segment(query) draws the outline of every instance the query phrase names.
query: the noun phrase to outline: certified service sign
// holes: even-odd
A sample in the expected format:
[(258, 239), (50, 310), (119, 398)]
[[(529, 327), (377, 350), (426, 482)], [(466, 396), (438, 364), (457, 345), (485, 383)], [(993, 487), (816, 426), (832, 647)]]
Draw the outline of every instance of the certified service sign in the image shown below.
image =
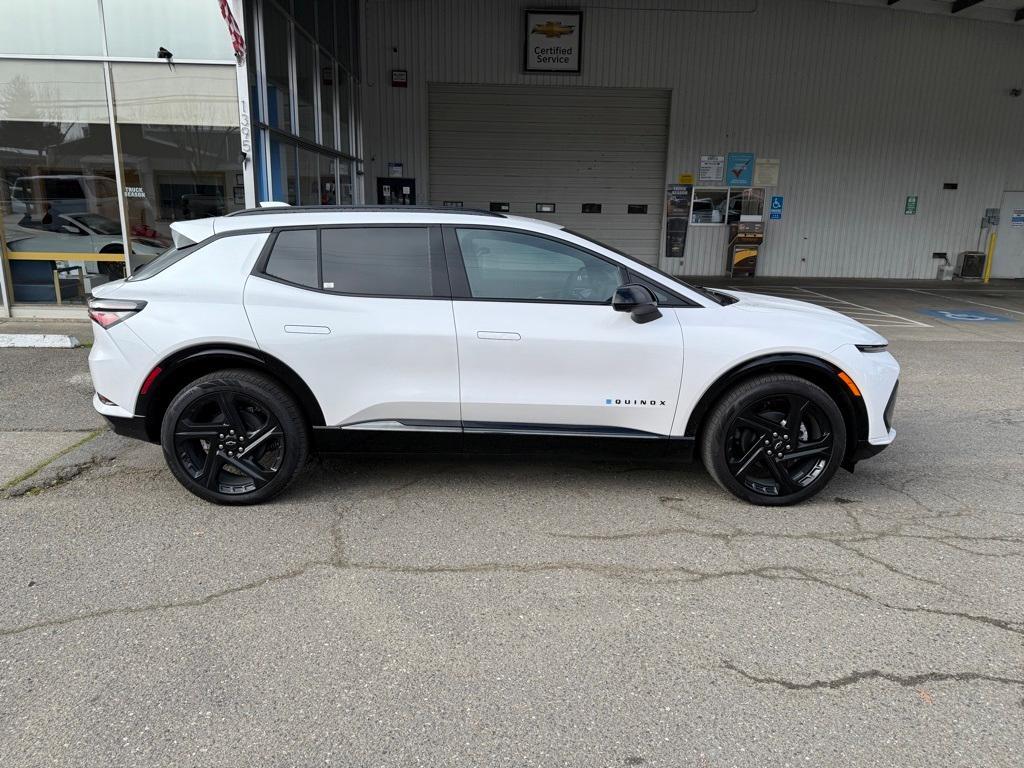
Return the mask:
[(529, 72), (557, 72), (580, 73), (580, 65), (582, 12), (553, 12), (528, 10), (525, 14), (525, 34), (524, 69)]

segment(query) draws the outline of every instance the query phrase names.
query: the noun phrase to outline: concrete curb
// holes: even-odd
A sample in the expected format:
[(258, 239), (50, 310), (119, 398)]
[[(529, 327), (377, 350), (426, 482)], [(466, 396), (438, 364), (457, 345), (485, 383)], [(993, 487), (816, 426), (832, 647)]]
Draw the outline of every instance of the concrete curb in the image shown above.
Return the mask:
[(0, 498), (12, 498), (35, 492), (64, 483), (91, 467), (115, 458), (127, 450), (133, 442), (131, 439), (119, 436), (108, 430), (102, 430), (46, 463), (29, 476), (16, 481), (10, 486), (0, 491)]
[(79, 340), (73, 336), (62, 334), (0, 334), (0, 348), (75, 348), (80, 346)]

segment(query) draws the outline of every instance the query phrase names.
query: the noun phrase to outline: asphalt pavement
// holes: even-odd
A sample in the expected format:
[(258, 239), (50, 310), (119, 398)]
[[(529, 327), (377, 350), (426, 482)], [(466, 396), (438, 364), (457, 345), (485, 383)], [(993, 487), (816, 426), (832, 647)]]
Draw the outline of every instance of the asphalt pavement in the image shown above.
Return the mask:
[[(287, 495), (259, 508), (218, 508), (191, 497), (172, 479), (156, 446), (127, 442), (89, 453), (102, 433), (58, 459), (78, 471), (23, 481), (17, 495), (0, 501), (0, 764), (7, 766), (754, 766), (1019, 766), (1024, 731), (1024, 293), (1005, 288), (974, 299), (1000, 308), (1008, 322), (963, 322), (922, 315), (921, 308), (955, 306), (940, 296), (832, 287), (825, 296), (927, 322), (885, 329), (903, 369), (895, 445), (851, 474), (841, 471), (821, 497), (797, 507), (777, 511), (747, 506), (720, 491), (701, 469), (515, 458), (325, 458), (313, 461)], [(93, 432), (98, 423), (88, 410), (83, 350), (0, 350), (0, 433)]]

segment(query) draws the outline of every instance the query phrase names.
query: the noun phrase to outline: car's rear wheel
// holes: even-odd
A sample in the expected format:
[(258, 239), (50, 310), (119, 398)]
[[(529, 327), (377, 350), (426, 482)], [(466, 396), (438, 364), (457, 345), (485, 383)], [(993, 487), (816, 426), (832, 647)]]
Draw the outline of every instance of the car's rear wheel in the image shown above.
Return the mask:
[(182, 389), (171, 402), (162, 420), (161, 441), (165, 457), (172, 472), (187, 490), (204, 499), (221, 504), (251, 504), (266, 501), (284, 490), (305, 463), (309, 447), (308, 431), (297, 402), (275, 380), (255, 372), (244, 370), (226, 370), (201, 377)]
[(846, 428), (842, 414), (830, 395), (809, 381), (788, 374), (770, 374), (743, 383), (726, 393), (713, 409), (703, 431), (701, 451), (706, 468), (719, 485), (745, 501), (761, 505), (778, 506), (794, 504), (812, 497), (826, 485), (843, 461), (846, 447)]

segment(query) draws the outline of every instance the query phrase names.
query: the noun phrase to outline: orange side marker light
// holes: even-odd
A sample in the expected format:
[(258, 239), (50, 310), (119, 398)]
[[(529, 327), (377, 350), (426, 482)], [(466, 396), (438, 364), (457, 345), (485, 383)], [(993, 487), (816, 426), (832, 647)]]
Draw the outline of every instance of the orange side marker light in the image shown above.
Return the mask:
[(838, 376), (848, 387), (854, 396), (858, 397), (862, 397), (861, 392), (855, 383), (849, 375), (842, 371), (839, 371)]

